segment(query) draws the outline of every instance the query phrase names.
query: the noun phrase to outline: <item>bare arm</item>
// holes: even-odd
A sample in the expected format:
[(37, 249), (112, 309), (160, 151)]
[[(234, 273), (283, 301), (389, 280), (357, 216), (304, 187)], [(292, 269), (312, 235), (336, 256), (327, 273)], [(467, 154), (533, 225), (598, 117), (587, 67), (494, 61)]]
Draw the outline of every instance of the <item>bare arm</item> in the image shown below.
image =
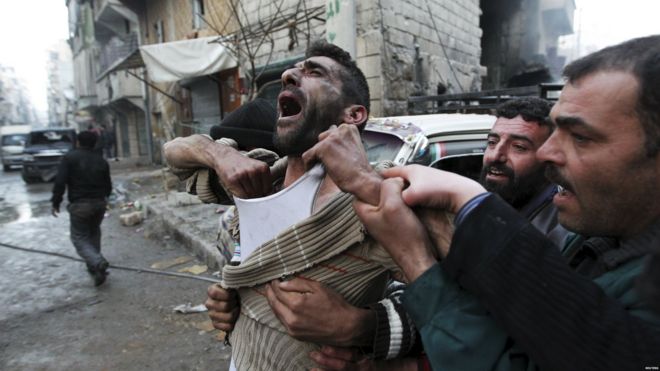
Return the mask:
[(166, 143), (163, 147), (165, 157), (168, 164), (173, 167), (186, 169), (203, 168), (212, 169), (218, 175), (220, 182), (229, 193), (242, 198), (253, 198), (267, 195), (272, 192), (272, 181), (269, 166), (264, 162), (246, 157), (234, 148), (216, 142), (202, 135), (192, 135), (188, 137), (180, 137)]

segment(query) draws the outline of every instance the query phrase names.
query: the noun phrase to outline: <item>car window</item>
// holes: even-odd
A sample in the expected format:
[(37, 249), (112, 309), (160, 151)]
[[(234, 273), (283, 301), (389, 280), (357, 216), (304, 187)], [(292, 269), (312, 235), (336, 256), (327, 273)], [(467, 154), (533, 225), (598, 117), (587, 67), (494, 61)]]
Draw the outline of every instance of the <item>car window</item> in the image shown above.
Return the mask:
[(441, 159), (430, 165), (435, 168), (455, 173), (472, 179), (478, 182), (482, 166), (483, 158), (483, 154), (474, 153), (476, 154), (468, 154), (458, 155)]
[(395, 136), (376, 132), (364, 131), (362, 137), (369, 162), (374, 163), (384, 161), (393, 161), (401, 149), (403, 142), (402, 140)]
[(30, 133), (30, 144), (35, 145), (45, 145), (59, 143), (63, 142), (68, 143), (73, 142), (69, 132), (49, 131), (44, 131), (42, 132), (36, 132)]
[(2, 137), (2, 145), (5, 146), (20, 146), (24, 145), (27, 138), (27, 134), (13, 134), (11, 135), (6, 135)]

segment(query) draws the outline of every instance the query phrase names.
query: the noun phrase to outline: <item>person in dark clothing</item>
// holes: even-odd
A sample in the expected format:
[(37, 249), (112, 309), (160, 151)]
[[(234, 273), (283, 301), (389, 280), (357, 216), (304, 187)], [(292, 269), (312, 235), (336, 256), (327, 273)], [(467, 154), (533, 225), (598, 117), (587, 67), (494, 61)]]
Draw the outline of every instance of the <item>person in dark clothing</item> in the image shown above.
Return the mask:
[[(637, 285), (649, 257), (660, 243), (660, 35), (636, 39), (610, 47), (571, 63), (564, 71), (567, 82), (550, 115), (557, 128), (536, 154), (547, 166), (546, 176), (561, 187), (553, 199), (561, 225), (576, 233), (560, 252), (526, 220), (498, 196), (488, 193), (478, 183), (457, 175), (417, 166), (385, 170), (378, 206), (356, 201), (356, 211), (371, 234), (383, 244), (411, 282), (402, 301), (420, 330), (424, 346), (434, 369), (463, 370), (640, 370), (660, 368), (660, 314), (654, 310)], [(433, 232), (447, 222), (438, 218), (419, 220), (412, 208), (443, 209), (455, 214), (455, 230), (450, 244)]]
[(266, 100), (262, 98), (255, 98), (254, 100), (242, 105), (227, 115), (222, 121), (220, 125), (213, 125), (210, 130), (210, 135), (213, 140), (217, 140), (223, 138), (231, 138), (237, 142), (239, 150), (247, 151), (256, 148), (263, 148), (278, 153), (273, 143), (273, 137), (274, 129), (278, 116), (277, 110)]
[(88, 271), (93, 276), (96, 287), (105, 282), (107, 274), (108, 263), (101, 253), (101, 225), (106, 210), (107, 198), (112, 190), (111, 178), (108, 163), (94, 149), (97, 137), (93, 132), (86, 131), (78, 134), (78, 141), (79, 147), (69, 152), (62, 158), (55, 181), (51, 200), (53, 216), (57, 217), (60, 211), (60, 205), (63, 199), (64, 192), (68, 189), (68, 198), (69, 204), (67, 208), (70, 215), (70, 238), (79, 256), (86, 261)]

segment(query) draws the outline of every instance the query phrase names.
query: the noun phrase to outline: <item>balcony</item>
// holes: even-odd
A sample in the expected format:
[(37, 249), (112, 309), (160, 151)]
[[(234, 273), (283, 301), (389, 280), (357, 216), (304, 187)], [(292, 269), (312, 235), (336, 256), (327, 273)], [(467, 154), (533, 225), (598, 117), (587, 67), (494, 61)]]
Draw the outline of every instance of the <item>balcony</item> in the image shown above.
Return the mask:
[(125, 20), (137, 24), (138, 22), (138, 18), (136, 14), (118, 0), (94, 0), (95, 17), (95, 22), (101, 23), (107, 27), (118, 29), (118, 34), (125, 33)]
[(541, 0), (541, 10), (543, 22), (546, 33), (556, 36), (568, 35), (573, 33), (573, 19), (575, 8), (574, 0)]
[(99, 104), (104, 106), (123, 99), (132, 103), (141, 109), (143, 105), (142, 98), (142, 90), (140, 81), (123, 70), (109, 74), (97, 81), (96, 88)]
[(137, 33), (131, 33), (123, 40), (117, 37), (113, 37), (108, 43), (100, 48), (99, 57), (99, 78), (103, 77), (110, 69), (137, 51), (139, 46)]

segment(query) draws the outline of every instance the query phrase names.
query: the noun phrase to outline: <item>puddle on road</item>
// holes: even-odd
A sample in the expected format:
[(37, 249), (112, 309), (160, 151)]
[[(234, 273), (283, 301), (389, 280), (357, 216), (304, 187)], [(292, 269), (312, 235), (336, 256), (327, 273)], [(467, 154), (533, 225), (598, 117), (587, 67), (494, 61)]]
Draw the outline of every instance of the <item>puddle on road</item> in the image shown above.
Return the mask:
[(0, 202), (0, 224), (4, 224), (14, 222), (18, 223), (27, 221), (33, 218), (50, 215), (51, 209), (51, 205), (49, 201), (41, 201), (43, 202), (29, 203), (21, 203), (17, 205), (12, 205), (5, 202)]

